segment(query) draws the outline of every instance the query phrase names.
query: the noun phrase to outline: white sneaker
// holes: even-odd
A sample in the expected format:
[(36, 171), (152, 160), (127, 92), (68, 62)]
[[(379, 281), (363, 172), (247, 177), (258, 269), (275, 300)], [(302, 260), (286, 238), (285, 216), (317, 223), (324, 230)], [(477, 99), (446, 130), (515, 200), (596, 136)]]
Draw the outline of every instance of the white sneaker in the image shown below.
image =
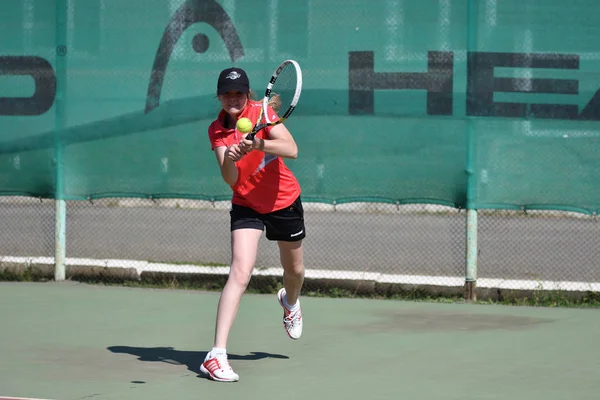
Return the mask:
[(227, 382), (234, 382), (239, 380), (239, 376), (232, 369), (228, 361), (226, 353), (218, 354), (213, 357), (209, 351), (200, 369), (201, 372), (216, 381)]
[[(295, 311), (293, 312), (287, 309), (284, 304), (283, 299), (284, 294), (285, 296), (285, 288), (283, 288), (278, 291), (277, 297), (278, 295), (279, 304), (284, 308), (283, 323), (284, 327), (289, 337), (293, 339), (299, 339), (302, 334), (303, 323), (302, 320), (302, 315), (300, 307)], [(298, 300), (298, 305), (300, 305)]]

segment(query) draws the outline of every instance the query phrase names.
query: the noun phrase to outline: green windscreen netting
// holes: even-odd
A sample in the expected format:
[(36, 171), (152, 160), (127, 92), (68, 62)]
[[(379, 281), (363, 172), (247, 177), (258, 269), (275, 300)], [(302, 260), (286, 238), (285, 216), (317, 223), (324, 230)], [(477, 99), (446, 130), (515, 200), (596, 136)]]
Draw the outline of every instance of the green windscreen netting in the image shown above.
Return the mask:
[(130, 0), (4, 0), (0, 17), (0, 195), (24, 195), (77, 200), (113, 196), (228, 198), (231, 191), (221, 179), (207, 136), (207, 126), (220, 110), (215, 94), (218, 71), (233, 65), (245, 68), (259, 96), (273, 70), (283, 59), (296, 59), (303, 69), (304, 87), (298, 108), (286, 123), (299, 144), (299, 159), (287, 162), (302, 184), (304, 198), (322, 201), (430, 202), (455, 206), (491, 207), (543, 207), (592, 211), (600, 208), (600, 93), (600, 33), (598, 0), (570, 2), (554, 0), (335, 0), (331, 1), (291, 0)]

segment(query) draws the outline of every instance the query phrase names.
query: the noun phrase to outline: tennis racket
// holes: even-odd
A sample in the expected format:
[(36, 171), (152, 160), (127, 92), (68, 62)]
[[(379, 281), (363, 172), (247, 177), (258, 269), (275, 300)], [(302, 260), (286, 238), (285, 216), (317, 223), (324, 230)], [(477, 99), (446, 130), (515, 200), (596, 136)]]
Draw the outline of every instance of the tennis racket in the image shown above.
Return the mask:
[[(302, 88), (302, 73), (299, 64), (293, 60), (287, 60), (279, 65), (271, 77), (265, 92), (259, 117), (257, 122), (253, 129), (246, 137), (247, 140), (253, 140), (256, 133), (268, 126), (275, 126), (285, 121), (293, 112), (299, 100)], [(270, 107), (278, 114), (274, 120), (269, 119), (268, 107)], [(278, 111), (283, 110), (282, 114)]]

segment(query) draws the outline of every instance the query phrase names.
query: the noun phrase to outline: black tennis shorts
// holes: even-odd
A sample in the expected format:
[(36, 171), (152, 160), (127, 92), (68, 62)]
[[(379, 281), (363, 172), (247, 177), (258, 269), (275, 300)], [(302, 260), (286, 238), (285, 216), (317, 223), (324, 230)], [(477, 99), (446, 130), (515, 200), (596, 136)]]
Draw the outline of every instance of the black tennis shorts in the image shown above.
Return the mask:
[(230, 212), (231, 222), (231, 231), (238, 229), (251, 228), (251, 229), (266, 230), (266, 236), (268, 240), (275, 241), (285, 241), (292, 242), (301, 240), (306, 237), (306, 232), (304, 224), (304, 214), (301, 200), (299, 196), (289, 207), (266, 214), (261, 214), (248, 207), (232, 204), (232, 208)]

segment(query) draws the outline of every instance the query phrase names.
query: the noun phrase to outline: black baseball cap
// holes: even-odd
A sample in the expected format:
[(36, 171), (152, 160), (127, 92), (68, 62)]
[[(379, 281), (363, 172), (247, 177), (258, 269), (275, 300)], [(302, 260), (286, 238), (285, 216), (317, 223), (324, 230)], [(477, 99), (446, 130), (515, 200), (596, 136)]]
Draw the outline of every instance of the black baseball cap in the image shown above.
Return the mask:
[(220, 95), (226, 93), (230, 91), (239, 91), (243, 93), (249, 93), (250, 91), (249, 79), (246, 73), (243, 69), (239, 68), (232, 67), (224, 70), (220, 73), (217, 85), (217, 93)]

